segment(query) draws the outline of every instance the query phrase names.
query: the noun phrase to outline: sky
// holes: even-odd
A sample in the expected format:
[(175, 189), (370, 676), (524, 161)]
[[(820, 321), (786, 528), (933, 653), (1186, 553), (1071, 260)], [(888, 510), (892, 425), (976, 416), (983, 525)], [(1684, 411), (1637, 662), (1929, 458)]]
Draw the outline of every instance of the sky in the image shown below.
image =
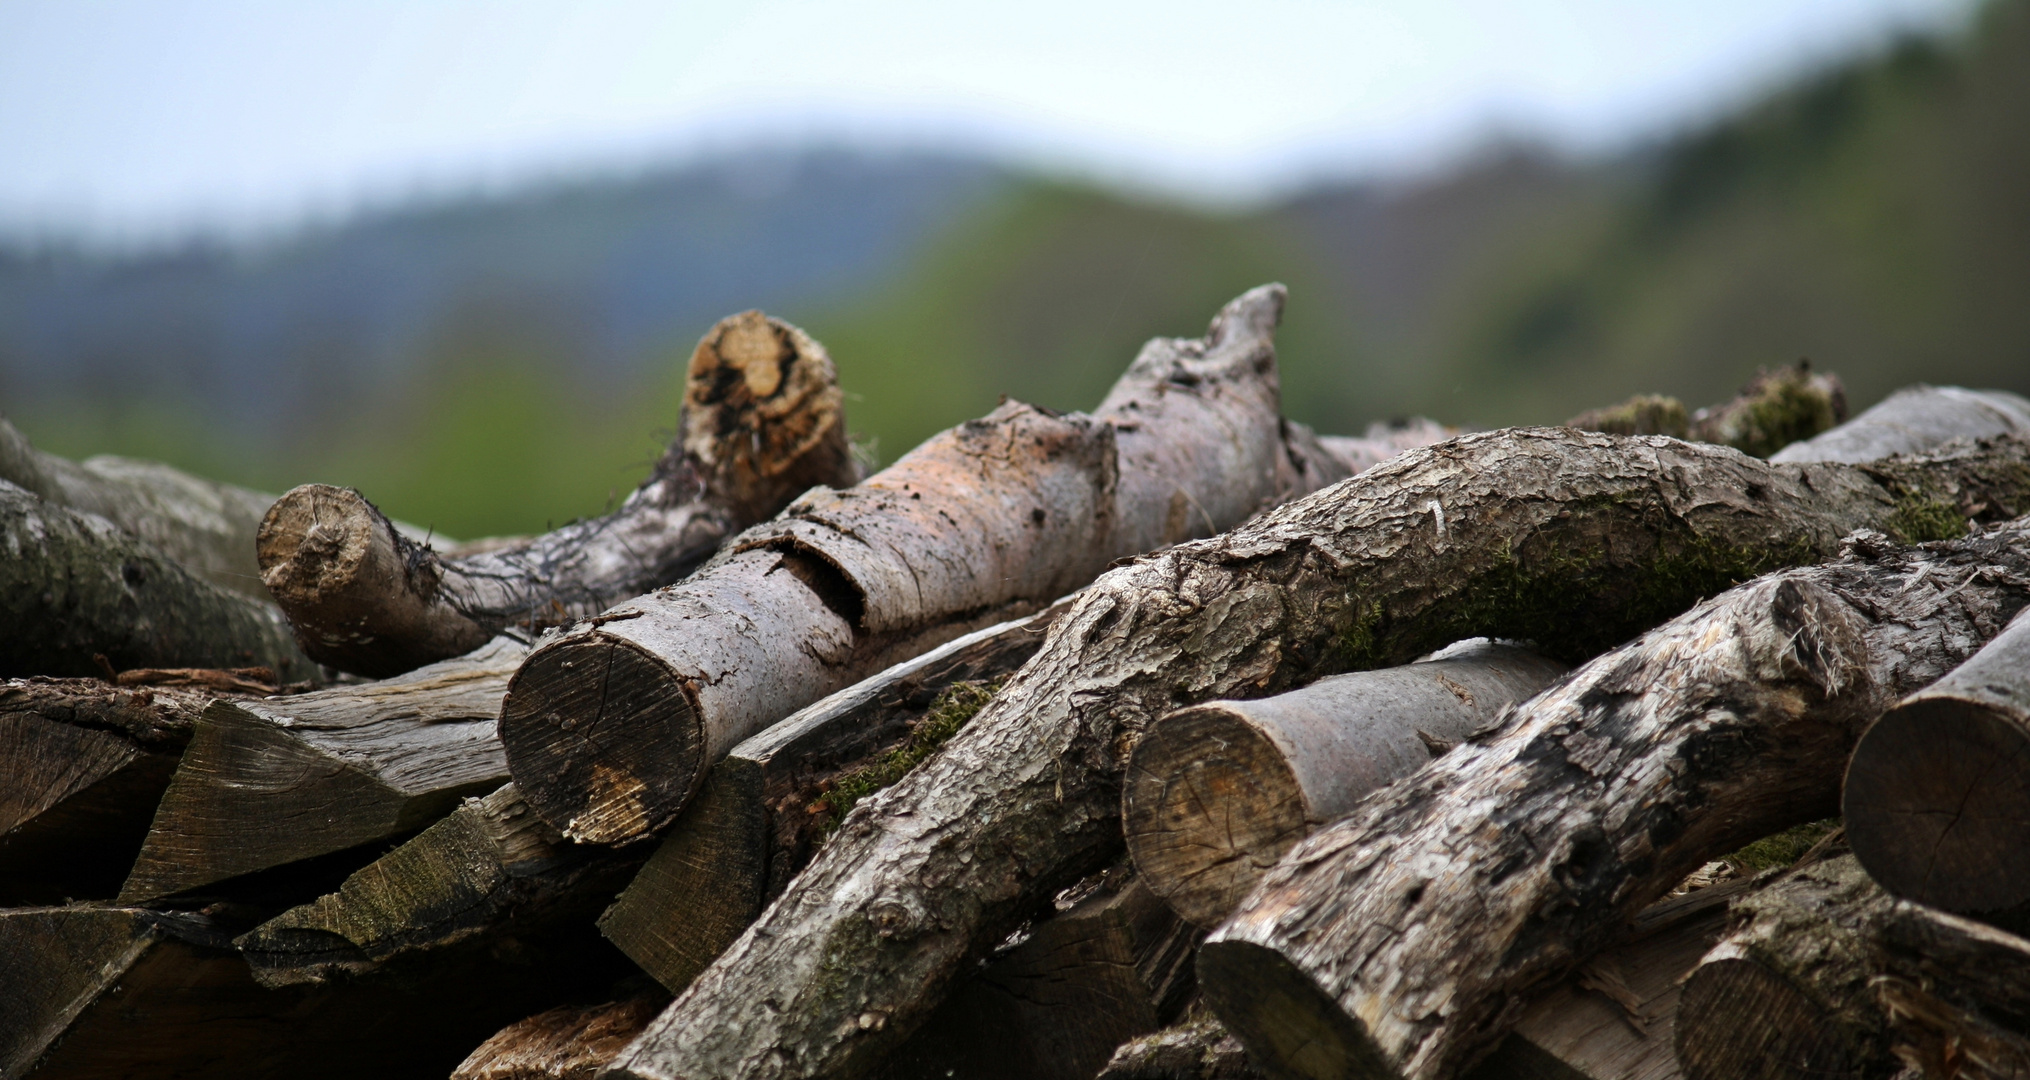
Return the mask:
[(669, 1), (603, 0), (0, 0), (0, 235), (134, 242), (199, 232), (255, 233), (415, 199), (641, 169), (753, 147), (829, 145), (970, 151), (1025, 166), (1221, 203), (1266, 198), (1317, 178), (1398, 173), (1432, 166), (1494, 136), (1533, 138), (1580, 152), (1606, 151), (1701, 121), (1798, 71), (1879, 43), (1901, 28), (1949, 28), (1969, 15), (1971, 0), (1324, 0), (1073, 0)]

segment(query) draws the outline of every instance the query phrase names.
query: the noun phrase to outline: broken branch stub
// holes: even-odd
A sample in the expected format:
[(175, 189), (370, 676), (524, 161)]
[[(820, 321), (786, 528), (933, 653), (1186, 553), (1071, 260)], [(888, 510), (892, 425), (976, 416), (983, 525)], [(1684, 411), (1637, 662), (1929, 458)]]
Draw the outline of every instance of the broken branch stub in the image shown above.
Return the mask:
[(770, 516), (798, 494), (816, 485), (846, 486), (859, 477), (846, 438), (842, 399), (831, 360), (820, 345), (794, 326), (752, 310), (720, 321), (701, 341), (691, 360), (679, 438), (668, 447), (648, 477), (615, 512), (532, 538), (499, 543), (471, 555), (444, 555), (405, 536), (357, 491), (318, 484), (295, 488), (275, 503), (261, 524), (258, 550), (263, 579), (289, 616), (310, 655), (343, 670), (382, 678), (468, 652), (509, 626), (540, 628), (590, 616), (617, 602), (683, 578), (740, 529)]

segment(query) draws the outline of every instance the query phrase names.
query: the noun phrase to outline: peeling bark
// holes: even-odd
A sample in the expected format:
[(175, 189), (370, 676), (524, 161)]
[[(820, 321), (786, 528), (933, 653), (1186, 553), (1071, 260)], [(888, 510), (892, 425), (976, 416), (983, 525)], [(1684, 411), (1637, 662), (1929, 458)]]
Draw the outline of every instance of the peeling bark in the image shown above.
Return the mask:
[(450, 812), (465, 797), (493, 791), (506, 781), (506, 762), (493, 727), (510, 675), (528, 652), (527, 644), (505, 635), (464, 657), (434, 664), (394, 679), (266, 700), (217, 700), (205, 709), (155, 814), (144, 844), (120, 895), (128, 903), (156, 899), (415, 831)]
[(1839, 768), (1864, 726), (1897, 699), (1961, 663), (2030, 601), (2030, 520), (1955, 542), (1904, 549), (1873, 533), (1856, 536), (1841, 562), (1773, 574), (1722, 595), (1582, 668), (1508, 717), (1500, 727), (1364, 801), (1356, 813), (1296, 846), (1200, 952), (1200, 977), (1207, 1000), (1254, 1055), (1293, 1076), (1436, 1078), (1457, 1076), (1513, 1027), (1525, 992), (1567, 972), (1610, 941), (1617, 924), (1705, 862), (1777, 829), (1826, 816), (1837, 805)]
[[(1334, 673), (1402, 663), (1473, 635), (1530, 640), (1558, 659), (1583, 660), (1747, 576), (1832, 555), (1847, 532), (1888, 524), (1905, 498), (1949, 500), (1985, 515), (2030, 501), (2024, 444), (2007, 440), (1941, 457), (1869, 465), (1775, 466), (1720, 447), (1542, 429), (1516, 429), (1469, 436), (1409, 453), (1339, 485), (1268, 513), (1226, 535), (1139, 559), (1104, 576), (1053, 629), (1041, 650), (945, 750), (896, 786), (863, 802), (784, 896), (671, 1006), (618, 1063), (629, 1077), (863, 1075), (928, 1013), (956, 973), (1006, 935), (1037, 902), (1119, 856), (1122, 757), (1150, 721), (1176, 708), (1214, 699), (1271, 695)], [(765, 1013), (744, 1007), (760, 999), (777, 1003)]]
[(817, 485), (847, 486), (859, 477), (846, 440), (842, 401), (831, 359), (817, 342), (787, 323), (750, 311), (721, 320), (701, 341), (691, 360), (679, 436), (618, 511), (539, 536), (492, 545), (482, 552), (447, 557), (404, 536), (359, 492), (322, 485), (299, 486), (274, 503), (260, 526), (260, 571), (312, 656), (343, 670), (383, 678), (468, 652), (510, 626), (537, 629), (591, 616), (613, 604), (682, 579), (741, 528), (768, 518), (799, 493)]
[(2030, 400), (2002, 390), (1975, 391), (1954, 387), (1932, 387), (1919, 384), (1901, 389), (1845, 424), (1810, 439), (1795, 443), (1771, 455), (1771, 461), (1786, 463), (1823, 462), (1866, 462), (1895, 455), (1928, 453), (1954, 438), (1977, 439), (2009, 434), (2030, 435)]
[(1127, 847), (1143, 882), (1183, 917), (1204, 928), (1217, 927), (1289, 848), (1314, 830), (1344, 815), (1366, 793), (1411, 772), (1493, 720), (1503, 709), (1532, 696), (1567, 671), (1564, 665), (1511, 646), (1479, 642), (1415, 664), (1330, 677), (1289, 693), (1251, 701), (1214, 701), (1163, 716), (1139, 741), (1129, 759), (1122, 808)]
[(593, 1080), (599, 1070), (642, 1030), (666, 1002), (662, 995), (644, 995), (587, 1007), (561, 1006), (511, 1024), (479, 1046), (451, 1075), (451, 1080)]
[(1152, 340), (1093, 415), (1057, 414), (1014, 402), (933, 438), (875, 477), (847, 491), (814, 490), (732, 544), (728, 554), (679, 585), (622, 605), (533, 653), (514, 679), (500, 724), (512, 771), (531, 805), (572, 839), (610, 844), (639, 839), (664, 827), (689, 800), (707, 768), (735, 744), (824, 695), (971, 629), (1034, 611), (1091, 580), (1116, 558), (1220, 531), (1339, 474), (1334, 462), (1301, 454), (1281, 417), (1272, 336), (1285, 291), (1265, 285), (1227, 305), (1203, 340)]

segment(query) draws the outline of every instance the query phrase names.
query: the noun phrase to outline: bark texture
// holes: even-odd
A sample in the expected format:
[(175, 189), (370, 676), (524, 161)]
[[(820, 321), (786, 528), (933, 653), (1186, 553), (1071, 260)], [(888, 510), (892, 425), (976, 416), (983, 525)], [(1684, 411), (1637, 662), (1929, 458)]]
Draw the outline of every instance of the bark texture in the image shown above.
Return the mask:
[(33, 678), (0, 681), (0, 776), (7, 780), (0, 794), (0, 905), (60, 903), (67, 898), (102, 898), (112, 896), (131, 866), (159, 800), (207, 697), (179, 690), (117, 687), (98, 680)]
[(1365, 793), (1407, 774), (1492, 721), (1504, 708), (1532, 697), (1567, 670), (1564, 665), (1510, 645), (1478, 642), (1417, 664), (1330, 677), (1289, 693), (1250, 701), (1216, 701), (1180, 710), (1161, 719), (1139, 740), (1130, 758), (1122, 806), (1127, 847), (1145, 884), (1183, 917), (1204, 928), (1217, 927), (1290, 847), (1314, 830), (1344, 815)]
[(1871, 988), (1890, 1024), (1897, 1058), (1926, 1075), (1981, 1080), (2023, 1080), (2030, 1077), (2030, 989), (2022, 975), (2030, 969), (2030, 940), (1979, 922), (1906, 901), (1894, 901), (1878, 909), (1869, 924), (1869, 953), (1878, 973)]
[(2030, 435), (2030, 400), (2005, 391), (1977, 391), (1960, 388), (1918, 385), (1901, 389), (1840, 427), (1786, 447), (1770, 456), (1772, 461), (1791, 463), (1820, 461), (1865, 462), (1900, 454), (1925, 454), (1955, 438), (1978, 439), (2007, 434)]
[(1014, 673), (1039, 647), (1051, 621), (1070, 606), (1062, 600), (1044, 612), (970, 634), (821, 700), (739, 745), (714, 766), (698, 798), (680, 815), (635, 879), (600, 919), (599, 928), (615, 945), (672, 992), (678, 992), (726, 948), (809, 861), (836, 820), (823, 798), (840, 777), (909, 741), (915, 724), (945, 689), (960, 681), (996, 682)]
[[(1515, 429), (1470, 436), (1416, 451), (1263, 516), (1219, 538), (1180, 546), (1109, 572), (1054, 626), (1041, 651), (939, 755), (893, 788), (862, 803), (786, 894), (672, 1005), (620, 1062), (632, 1077), (860, 1075), (921, 1020), (955, 974), (1013, 928), (1033, 905), (1119, 855), (1122, 757), (1150, 721), (1179, 707), (1214, 699), (1274, 694), (1337, 672), (1403, 663), (1473, 635), (1532, 640), (1557, 659), (1583, 659), (1679, 612), (1694, 601), (1771, 567), (1828, 557), (1853, 529), (1888, 524), (1906, 498), (1980, 504), (1984, 515), (2030, 501), (2024, 444), (2012, 441), (1880, 466), (1774, 466), (1724, 448), (1549, 429)], [(767, 1013), (739, 1003), (773, 1000)]]
[(1290, 1075), (1435, 1079), (1459, 1075), (1511, 1028), (1525, 992), (1563, 974), (1608, 943), (1617, 925), (1707, 861), (1778, 829), (1824, 817), (1837, 805), (1839, 768), (1865, 724), (1900, 697), (1958, 665), (2030, 601), (2030, 521), (1955, 542), (1907, 549), (1873, 532), (1853, 537), (1841, 562), (1772, 574), (1708, 601), (1632, 643), (1602, 655), (1508, 717), (1501, 727), (1366, 800), (1353, 815), (1299, 844), (1201, 950), (1199, 973), (1206, 998), (1252, 1053)]
[(1244, 1048), (1199, 1003), (1193, 1003), (1194, 1016), (1170, 1028), (1132, 1039), (1119, 1047), (1099, 1074), (1097, 1080), (1262, 1080), (1263, 1074), (1251, 1066)]
[(1228, 304), (1203, 339), (1151, 341), (1093, 415), (1055, 413), (1014, 403), (932, 438), (875, 477), (846, 491), (814, 490), (732, 544), (727, 555), (682, 584), (620, 606), (535, 652), (516, 675), (500, 723), (511, 770), (533, 807), (573, 839), (607, 844), (639, 839), (661, 829), (688, 802), (708, 766), (741, 741), (815, 700), (970, 629), (1034, 611), (1090, 581), (1114, 559), (1232, 527), (1257, 511), (1339, 475), (1334, 462), (1299, 454), (1281, 417), (1272, 337), (1285, 291), (1265, 285)]
[(527, 652), (527, 644), (505, 635), (466, 656), (434, 664), (394, 679), (266, 700), (217, 700), (204, 710), (148, 829), (147, 839), (120, 894), (128, 903), (152, 900), (415, 831), (450, 812), (464, 797), (490, 792), (506, 781), (506, 763), (493, 726), (511, 674)]
[(1886, 1077), (1897, 1071), (1882, 1017), (1869, 986), (1874, 970), (1867, 955), (1865, 925), (1890, 902), (1853, 858), (1844, 856), (1802, 868), (1736, 904), (1733, 929), (1702, 959), (1685, 983), (1675, 1035), (1675, 1050), (1686, 1080), (1771, 1080), (1810, 1077)]
[(555, 1008), (511, 1024), (479, 1046), (451, 1075), (451, 1080), (592, 1080), (613, 1057), (646, 1026), (666, 1001), (659, 995), (644, 995), (593, 1006)]
[[(1758, 373), (1732, 400), (1690, 413), (1673, 397), (1641, 394), (1619, 405), (1589, 411), (1569, 420), (1566, 426), (1615, 434), (1636, 435), (1656, 434), (1729, 446), (1766, 459), (1789, 444), (1818, 435), (1847, 419), (1846, 396), (1839, 378), (1828, 373), (1815, 373), (1802, 361), (1795, 365)], [(1911, 446), (1905, 452), (1928, 448)]]
[(317, 678), (317, 667), (298, 649), (285, 620), (273, 606), (200, 580), (160, 550), (98, 516), (52, 504), (11, 483), (0, 480), (0, 675), (90, 676), (100, 674), (107, 663), (117, 670), (146, 667), (269, 667), (287, 682)]
[(1847, 768), (1842, 807), (1854, 852), (1873, 878), (1892, 893), (1936, 907), (1963, 912), (1996, 912), (2030, 905), (2030, 869), (2018, 855), (2030, 848), (2030, 618), (2020, 618), (1958, 669), (1894, 707), (1864, 733)]
[(721, 320), (701, 341), (691, 360), (679, 436), (619, 510), (539, 536), (491, 546), (481, 553), (447, 557), (404, 536), (359, 492), (322, 485), (299, 486), (274, 504), (260, 526), (259, 559), (263, 580), (287, 612), (309, 654), (342, 670), (383, 678), (470, 651), (510, 626), (537, 629), (589, 617), (617, 602), (684, 578), (736, 531), (771, 516), (798, 494), (816, 485), (847, 486), (859, 478), (846, 438), (842, 399), (832, 361), (820, 345), (792, 325), (750, 311)]

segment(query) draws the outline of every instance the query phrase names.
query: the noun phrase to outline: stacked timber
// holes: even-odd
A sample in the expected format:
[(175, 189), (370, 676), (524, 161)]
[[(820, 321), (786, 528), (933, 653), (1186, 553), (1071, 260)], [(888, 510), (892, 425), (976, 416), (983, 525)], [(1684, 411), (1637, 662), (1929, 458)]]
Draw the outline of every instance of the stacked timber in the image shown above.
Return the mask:
[[(1915, 386), (1848, 420), (1839, 380), (1801, 365), (1762, 373), (1731, 400), (1698, 411), (1649, 395), (1550, 427), (1463, 432), (1421, 419), (1322, 437), (1282, 417), (1274, 337), (1285, 291), (1264, 285), (1223, 308), (1201, 338), (1152, 340), (1089, 415), (1006, 402), (866, 476), (847, 445), (842, 391), (824, 347), (793, 326), (751, 311), (714, 325), (693, 355), (677, 438), (618, 510), (539, 536), (433, 546), (351, 489), (309, 484), (272, 499), (140, 462), (54, 459), (0, 425), (0, 608), (0, 825), (0, 1077), (397, 1075), (478, 1078), (1386, 1077), (1392, 1080), (1847, 1076), (2030, 1077), (2030, 891), (2018, 859), (2030, 798), (2030, 403), (2001, 392)], [(1801, 859), (1774, 839), (1845, 813)]]

